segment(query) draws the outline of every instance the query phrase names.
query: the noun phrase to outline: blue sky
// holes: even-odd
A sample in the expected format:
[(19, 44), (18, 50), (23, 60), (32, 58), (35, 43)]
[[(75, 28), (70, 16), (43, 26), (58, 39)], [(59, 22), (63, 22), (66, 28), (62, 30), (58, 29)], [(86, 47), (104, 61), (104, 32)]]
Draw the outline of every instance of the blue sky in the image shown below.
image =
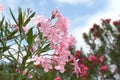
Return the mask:
[(120, 4), (119, 6), (120, 0), (0, 0), (0, 4), (3, 4), (5, 7), (5, 9), (3, 13), (9, 18), (10, 16), (10, 12), (9, 14), (8, 8), (11, 7), (15, 14), (16, 14), (18, 7), (22, 7), (24, 9), (30, 8), (35, 11), (39, 15), (43, 15), (47, 17), (50, 17), (51, 13), (51, 11), (56, 9), (57, 8), (59, 9), (62, 14), (70, 20), (70, 25), (71, 25), (69, 29), (69, 33), (73, 34), (76, 38), (78, 42), (77, 45), (78, 47), (83, 46), (85, 45), (81, 37), (83, 32), (88, 32), (90, 27), (92, 27), (92, 25), (94, 22), (99, 23), (101, 18), (112, 18), (113, 20), (115, 19), (119, 19), (120, 11)]

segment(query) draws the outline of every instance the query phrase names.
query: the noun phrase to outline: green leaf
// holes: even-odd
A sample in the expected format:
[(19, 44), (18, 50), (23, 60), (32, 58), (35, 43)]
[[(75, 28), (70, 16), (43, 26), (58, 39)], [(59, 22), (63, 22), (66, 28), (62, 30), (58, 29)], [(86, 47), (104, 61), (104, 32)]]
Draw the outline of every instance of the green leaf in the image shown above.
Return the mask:
[(18, 25), (18, 23), (15, 18), (11, 9), (12, 8), (9, 8), (10, 12), (11, 15), (16, 24)]
[(22, 26), (23, 23), (22, 18), (22, 11), (20, 7), (18, 10), (18, 20), (19, 26)]
[(22, 11), (20, 7), (18, 10), (18, 25), (20, 33), (22, 32), (22, 27), (23, 23), (22, 18)]
[(27, 41), (29, 45), (30, 46), (31, 46), (33, 39), (33, 33), (32, 29), (34, 28), (31, 28), (28, 32), (27, 37)]
[(42, 48), (41, 52), (45, 52), (50, 50), (50, 44), (49, 43), (43, 48)]
[(24, 23), (23, 26), (26, 26), (30, 21), (33, 16), (34, 18), (35, 12), (33, 12), (27, 19)]
[(0, 52), (4, 52), (8, 50), (10, 46), (2, 46), (4, 47), (0, 47)]
[(4, 16), (0, 22), (0, 27), (2, 27), (5, 17)]
[(26, 17), (26, 12), (24, 10), (22, 17), (23, 26), (26, 27), (24, 25), (24, 21)]
[(7, 35), (7, 40), (14, 39), (15, 37), (14, 36), (17, 32), (17, 30), (16, 30), (12, 32), (11, 33), (8, 37)]
[(23, 57), (22, 66), (23, 71), (25, 68), (26, 61), (31, 55), (31, 53), (28, 49), (27, 54)]
[(14, 55), (10, 53), (12, 52), (9, 51), (8, 52), (10, 56), (13, 60), (14, 63), (18, 63), (18, 62)]

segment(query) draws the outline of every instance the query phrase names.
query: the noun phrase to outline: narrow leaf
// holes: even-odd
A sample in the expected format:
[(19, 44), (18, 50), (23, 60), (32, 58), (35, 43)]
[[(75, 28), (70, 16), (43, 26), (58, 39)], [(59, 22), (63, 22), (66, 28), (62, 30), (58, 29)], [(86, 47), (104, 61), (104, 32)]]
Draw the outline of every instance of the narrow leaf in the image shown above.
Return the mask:
[(28, 31), (27, 40), (28, 44), (31, 45), (33, 40), (33, 33), (32, 29), (34, 28), (32, 28)]
[(23, 26), (26, 26), (30, 21), (33, 16), (34, 18), (35, 12), (33, 12), (27, 19), (24, 23)]
[(0, 27), (2, 27), (5, 17), (3, 17), (0, 23)]
[(11, 15), (16, 24), (18, 25), (18, 23), (15, 18), (12, 12), (11, 8), (9, 8), (10, 12)]

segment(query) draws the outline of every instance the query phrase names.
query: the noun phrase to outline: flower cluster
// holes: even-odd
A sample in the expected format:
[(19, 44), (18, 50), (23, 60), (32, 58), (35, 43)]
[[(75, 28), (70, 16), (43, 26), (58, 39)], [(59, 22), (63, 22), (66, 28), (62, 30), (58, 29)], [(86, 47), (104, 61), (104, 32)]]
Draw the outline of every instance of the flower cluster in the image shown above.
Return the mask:
[(77, 50), (76, 52), (75, 50), (74, 57), (71, 61), (70, 59), (70, 63), (72, 61), (75, 63), (72, 65), (76, 66), (74, 68), (74, 72), (76, 73), (77, 77), (81, 77), (83, 79), (87, 79), (85, 78), (89, 75), (87, 73), (89, 69), (88, 68), (85, 63), (86, 60), (87, 62), (87, 60), (83, 55), (81, 52), (82, 51)]
[(102, 73), (108, 69), (107, 65), (103, 65), (103, 64), (105, 57), (103, 55), (98, 58), (98, 57), (92, 54), (90, 54), (88, 58), (88, 60), (94, 64), (98, 64), (99, 67), (100, 65), (100, 73)]
[[(40, 57), (36, 56), (38, 57), (33, 57), (34, 61), (34, 65), (42, 65), (42, 66), (44, 69), (46, 73), (49, 69), (52, 69), (52, 66), (53, 64), (55, 69), (60, 71), (61, 73), (65, 72), (65, 66), (67, 62), (68, 62), (70, 58), (74, 58), (73, 57), (70, 52), (70, 50), (69, 52), (70, 47), (74, 46), (74, 45), (76, 41), (75, 39), (71, 34), (68, 38), (68, 34), (67, 30), (69, 26), (69, 22), (67, 18), (63, 17), (61, 13), (60, 13), (57, 9), (55, 13), (53, 10), (52, 14), (51, 19), (46, 19), (45, 17), (41, 16), (36, 16), (38, 17), (34, 19), (34, 20), (40, 31), (47, 40), (49, 41), (51, 49), (55, 50), (54, 51), (54, 53), (51, 58), (44, 58)], [(57, 20), (53, 22), (55, 22), (55, 24), (52, 24), (52, 20), (55, 18), (57, 18)], [(42, 62), (40, 61), (46, 61), (45, 64), (41, 64)], [(74, 61), (76, 65), (75, 66), (77, 65), (76, 60)], [(46, 64), (48, 66), (43, 66)], [(80, 69), (79, 70), (80, 72)]]

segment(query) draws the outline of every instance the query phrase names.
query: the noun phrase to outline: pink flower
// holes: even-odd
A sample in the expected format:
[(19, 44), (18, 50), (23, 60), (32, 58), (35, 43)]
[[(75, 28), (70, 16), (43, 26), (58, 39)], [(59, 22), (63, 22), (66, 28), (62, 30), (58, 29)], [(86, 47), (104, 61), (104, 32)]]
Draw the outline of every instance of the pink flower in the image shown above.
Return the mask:
[(41, 23), (46, 22), (48, 20), (43, 16), (39, 15), (35, 18), (33, 18), (33, 20), (35, 23), (37, 25)]
[(114, 27), (115, 26), (119, 26), (120, 25), (120, 21), (118, 20), (114, 21), (113, 22)]
[(107, 19), (103, 20), (102, 18), (102, 21), (108, 24), (110, 23), (111, 19)]
[(104, 60), (104, 56), (100, 56), (99, 60), (101, 64)]
[(28, 33), (28, 28), (27, 27), (23, 27), (23, 30), (26, 32), (24, 33)]
[(87, 71), (88, 69), (88, 67), (83, 64), (79, 64), (80, 67), (82, 71)]
[(88, 71), (83, 71), (80, 75), (80, 77), (86, 77), (88, 75), (87, 72)]
[(34, 40), (38, 45), (39, 47), (40, 45), (40, 38), (36, 37)]
[(55, 69), (60, 71), (62, 73), (66, 72), (65, 71), (64, 65), (62, 64), (58, 64), (60, 65), (55, 66)]
[(57, 10), (57, 14), (56, 15), (58, 19), (55, 24), (55, 26), (56, 28), (64, 33), (65, 36), (67, 32), (66, 33), (68, 26), (69, 28), (69, 22), (67, 18), (63, 17), (61, 13)]
[(3, 11), (4, 9), (4, 7), (1, 3), (0, 5), (0, 11)]
[(27, 70), (23, 70), (22, 73), (24, 76), (27, 72)]
[(33, 76), (34, 75), (28, 74), (28, 78), (31, 79)]
[(100, 71), (104, 71), (108, 69), (108, 67), (109, 66), (105, 65), (100, 67)]
[(51, 60), (48, 58), (42, 58), (41, 63), (42, 67), (43, 67), (45, 72), (48, 72), (50, 68), (51, 69), (52, 69)]
[(113, 74), (116, 74), (118, 72), (118, 68), (116, 67), (113, 72)]
[(51, 19), (54, 19), (56, 16), (58, 12), (57, 8), (55, 12), (53, 10), (52, 13)]
[(74, 35), (70, 35), (69, 40), (68, 44), (69, 42), (69, 46), (74, 46), (77, 41), (76, 41), (75, 37), (72, 36)]
[(67, 61), (68, 63), (68, 54), (70, 53), (66, 54), (67, 53), (65, 50), (66, 53), (62, 52), (61, 51), (61, 55), (54, 57), (51, 58), (55, 61), (56, 66), (55, 64), (55, 69), (60, 71), (62, 73), (65, 71), (64, 64), (65, 66)]
[(30, 49), (31, 53), (32, 52), (36, 51), (36, 47), (37, 46), (33, 45), (32, 46)]
[(41, 33), (42, 31), (43, 35), (43, 36), (48, 37), (50, 34), (51, 27), (50, 29), (51, 23), (48, 21), (44, 22), (41, 22), (41, 27), (39, 29)]
[(89, 61), (91, 62), (95, 62), (97, 59), (95, 55), (91, 54), (88, 58)]
[(79, 64), (81, 71), (80, 77), (86, 77), (88, 74), (87, 75), (88, 67), (83, 64)]
[(15, 25), (12, 25), (15, 30), (19, 30), (18, 26), (14, 24)]
[(81, 53), (81, 51), (77, 50), (74, 55), (75, 59), (76, 58), (80, 57)]
[(98, 26), (95, 22), (93, 25), (93, 28), (94, 30), (98, 28), (99, 24)]
[(34, 65), (37, 65), (35, 66), (40, 65), (44, 68), (44, 71), (47, 72), (50, 70), (48, 69), (52, 69), (51, 60), (50, 59), (45, 57), (46, 58), (39, 56), (41, 57), (36, 56), (34, 57), (33, 58), (31, 61), (34, 61)]
[(20, 71), (20, 68), (16, 68), (15, 71), (18, 72)]
[(84, 63), (86, 60), (83, 56), (81, 59), (80, 57), (80, 62)]
[(39, 31), (40, 29), (40, 31), (43, 35), (49, 42), (50, 44), (50, 48), (54, 50), (54, 53), (52, 57), (50, 58), (52, 59), (44, 58), (43, 58), (39, 60), (39, 58), (34, 58), (34, 64), (37, 65), (41, 65), (44, 69), (45, 72), (48, 72), (50, 68), (51, 70), (52, 68), (51, 62), (53, 65), (54, 63), (54, 67), (57, 71), (58, 69), (62, 74), (65, 70), (65, 66), (66, 64), (69, 60), (69, 59), (72, 55), (71, 56), (69, 48), (73, 46), (74, 46), (75, 42), (76, 42), (74, 37), (71, 35), (69, 38), (68, 35), (67, 29), (69, 26), (68, 19), (62, 16), (62, 15), (57, 9), (56, 12), (52, 12), (52, 18), (57, 18), (57, 19), (54, 23), (56, 24), (52, 24), (51, 20), (52, 22), (52, 20), (47, 19), (42, 16), (37, 16), (36, 20), (35, 18), (34, 21), (35, 19), (35, 24), (40, 24)]
[(54, 78), (54, 80), (62, 80), (61, 77), (57, 76), (59, 77)]
[(35, 66), (40, 65), (40, 61), (38, 60), (34, 62), (34, 65), (37, 65)]
[(74, 72), (76, 74), (77, 78), (79, 77), (79, 73), (81, 73), (81, 70), (78, 64), (78, 60), (74, 60), (76, 59), (74, 57), (73, 60)]
[(36, 56), (35, 55), (31, 61), (34, 61), (34, 65), (36, 65), (36, 66), (41, 64), (41, 57)]

